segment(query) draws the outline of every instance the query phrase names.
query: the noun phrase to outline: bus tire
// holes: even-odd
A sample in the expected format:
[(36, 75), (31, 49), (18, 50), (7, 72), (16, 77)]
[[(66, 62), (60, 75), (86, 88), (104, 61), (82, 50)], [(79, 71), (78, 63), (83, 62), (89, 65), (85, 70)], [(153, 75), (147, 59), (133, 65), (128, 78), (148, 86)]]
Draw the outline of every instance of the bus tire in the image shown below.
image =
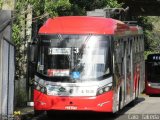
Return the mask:
[(48, 110), (46, 111), (47, 115), (48, 118), (54, 118), (52, 117), (56, 118), (58, 113), (57, 111), (51, 110)]
[(34, 115), (37, 116), (41, 115), (45, 112), (42, 110), (34, 110)]
[(122, 89), (120, 87), (119, 96), (119, 104), (118, 109), (120, 112), (121, 107), (122, 97)]

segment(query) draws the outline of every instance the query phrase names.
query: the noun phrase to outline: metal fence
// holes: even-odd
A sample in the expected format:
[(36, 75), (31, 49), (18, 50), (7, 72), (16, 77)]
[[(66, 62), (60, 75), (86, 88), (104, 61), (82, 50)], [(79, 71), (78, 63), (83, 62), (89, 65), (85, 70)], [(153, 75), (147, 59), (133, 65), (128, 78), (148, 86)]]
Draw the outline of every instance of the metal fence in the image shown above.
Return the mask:
[(14, 86), (15, 68), (15, 49), (14, 45), (10, 42), (11, 40), (11, 24), (10, 20), (11, 12), (7, 11), (0, 11), (0, 120), (9, 120), (13, 119), (14, 103)]

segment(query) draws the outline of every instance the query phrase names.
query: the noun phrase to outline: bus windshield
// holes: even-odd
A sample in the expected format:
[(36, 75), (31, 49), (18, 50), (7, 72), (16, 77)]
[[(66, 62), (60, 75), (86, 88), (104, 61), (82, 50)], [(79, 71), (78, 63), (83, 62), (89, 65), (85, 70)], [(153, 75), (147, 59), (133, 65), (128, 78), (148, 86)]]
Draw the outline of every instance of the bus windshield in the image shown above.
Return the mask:
[(160, 83), (160, 62), (156, 61), (154, 62), (149, 62), (148, 65), (148, 77), (149, 77), (148, 81), (151, 82), (156, 83)]
[(55, 78), (61, 80), (60, 78), (67, 79), (78, 80), (82, 80), (101, 79), (111, 74), (111, 59), (110, 42), (109, 37), (104, 35), (68, 35), (64, 34), (66, 35), (41, 35), (39, 36), (40, 40), (40, 44), (39, 51), (38, 59), (37, 72), (49, 78), (53, 78), (53, 82)]

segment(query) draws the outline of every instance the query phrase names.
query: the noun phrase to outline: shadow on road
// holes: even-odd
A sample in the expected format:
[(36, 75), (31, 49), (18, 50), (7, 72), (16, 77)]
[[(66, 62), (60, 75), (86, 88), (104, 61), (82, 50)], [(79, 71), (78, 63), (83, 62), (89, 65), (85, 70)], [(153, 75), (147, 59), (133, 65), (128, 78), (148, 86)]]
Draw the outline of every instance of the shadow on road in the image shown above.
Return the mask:
[(148, 96), (150, 97), (160, 97), (160, 94), (152, 94), (150, 95)]
[(137, 105), (145, 100), (145, 98), (141, 97), (139, 98), (134, 101), (133, 101), (126, 106), (119, 112), (120, 114), (120, 115), (125, 113), (133, 107)]
[(110, 113), (99, 113), (95, 112), (97, 113), (93, 112), (65, 112), (61, 113), (56, 113), (55, 115), (53, 114), (52, 116), (48, 117), (48, 120), (53, 120), (54, 117), (54, 120), (107, 120), (105, 119), (110, 120), (114, 120), (116, 116), (114, 114)]

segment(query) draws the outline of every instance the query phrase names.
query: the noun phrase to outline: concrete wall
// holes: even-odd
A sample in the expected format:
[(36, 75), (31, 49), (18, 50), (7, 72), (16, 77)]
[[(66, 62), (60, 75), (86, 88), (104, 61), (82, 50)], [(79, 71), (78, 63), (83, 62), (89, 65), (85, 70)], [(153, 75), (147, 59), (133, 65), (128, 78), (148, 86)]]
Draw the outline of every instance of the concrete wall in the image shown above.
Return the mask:
[(13, 44), (11, 42), (11, 15), (12, 15), (11, 11), (3, 10), (4, 11), (0, 11), (0, 119), (10, 119), (13, 117), (14, 105), (14, 86), (15, 68), (15, 48)]

